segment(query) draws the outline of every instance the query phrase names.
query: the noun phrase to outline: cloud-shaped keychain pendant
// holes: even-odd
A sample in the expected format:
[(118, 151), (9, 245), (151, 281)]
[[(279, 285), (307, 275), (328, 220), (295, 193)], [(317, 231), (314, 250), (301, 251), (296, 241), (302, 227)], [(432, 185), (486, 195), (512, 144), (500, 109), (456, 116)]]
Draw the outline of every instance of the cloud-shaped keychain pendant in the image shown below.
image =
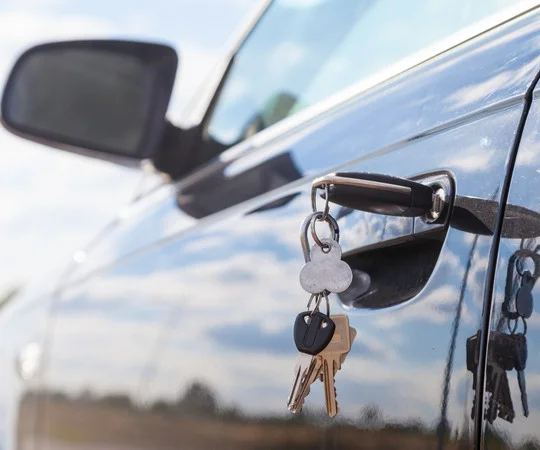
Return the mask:
[(337, 293), (343, 292), (350, 286), (353, 276), (352, 271), (348, 264), (341, 260), (342, 251), (340, 245), (335, 241), (331, 239), (321, 239), (321, 242), (327, 246), (327, 251), (317, 244), (313, 245), (310, 252), (310, 261), (305, 264), (300, 273), (300, 282), (303, 289), (312, 294), (319, 294), (326, 290), (330, 292)]

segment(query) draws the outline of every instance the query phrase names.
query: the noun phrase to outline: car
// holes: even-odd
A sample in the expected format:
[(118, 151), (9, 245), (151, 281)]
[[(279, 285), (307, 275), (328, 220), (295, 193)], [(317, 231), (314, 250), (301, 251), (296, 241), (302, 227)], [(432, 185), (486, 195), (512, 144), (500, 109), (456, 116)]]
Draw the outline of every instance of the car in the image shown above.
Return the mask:
[[(163, 44), (116, 40), (96, 40), (43, 43), (21, 54), (5, 84), (2, 101), (2, 125), (18, 136), (66, 151), (133, 167), (146, 163), (168, 180), (137, 199), (71, 262), (64, 273), (6, 303), (0, 315), (3, 386), (0, 402), (0, 448), (49, 449), (180, 449), (539, 448), (540, 436), (540, 306), (534, 303), (540, 274), (540, 10), (535, 2), (411, 2), (326, 0), (277, 0), (261, 4), (177, 124), (168, 120), (166, 114), (178, 64), (177, 51)], [(311, 356), (292, 336), (305, 328), (326, 339)], [(321, 271), (299, 277), (304, 265), (323, 260)], [(302, 396), (290, 395), (295, 377), (302, 381)], [(344, 271), (347, 284), (340, 277), (331, 288), (325, 279)], [(296, 360), (308, 362), (311, 372), (295, 370)]]

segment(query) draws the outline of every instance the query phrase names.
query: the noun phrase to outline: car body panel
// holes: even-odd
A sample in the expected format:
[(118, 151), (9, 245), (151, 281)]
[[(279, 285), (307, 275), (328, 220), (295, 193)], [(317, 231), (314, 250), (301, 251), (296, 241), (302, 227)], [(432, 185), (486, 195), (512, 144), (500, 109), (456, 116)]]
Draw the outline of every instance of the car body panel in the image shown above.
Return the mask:
[[(194, 448), (212, 448), (218, 440), (226, 448), (240, 448), (245, 438), (250, 448), (298, 446), (307, 448), (331, 440), (336, 447), (354, 448), (354, 440), (368, 437), (378, 446), (388, 448), (391, 442), (435, 446), (442, 402), (450, 429), (444, 432), (467, 442), (472, 437), (470, 377), (464, 362), (463, 343), (480, 325), (487, 256), (493, 239), (450, 228), (436, 268), (422, 292), (405, 304), (376, 311), (354, 310), (347, 312), (359, 335), (336, 380), (341, 410), (339, 420), (324, 420), (321, 384), (314, 386), (305, 406), (311, 413), (293, 421), (285, 407), (296, 355), (290, 332), (295, 314), (304, 308), (308, 298), (298, 285), (298, 274), (303, 262), (297, 227), (309, 210), (310, 182), (290, 188), (281, 195), (299, 194), (285, 205), (247, 215), (239, 210), (222, 220), (199, 225), (195, 231), (151, 247), (87, 279), (65, 286), (55, 300), (52, 344), (45, 384), (47, 395), (41, 440), (52, 447), (65, 445), (67, 429), (77, 435), (77, 445), (159, 448), (188, 440)], [(458, 158), (444, 166), (455, 175), (458, 195), (496, 200), (523, 107), (519, 102), (507, 108), (345, 168), (402, 175), (439, 169), (439, 151), (446, 155), (458, 146), (489, 162), (473, 171)], [(365, 245), (365, 237), (381, 231), (380, 217), (366, 215), (342, 224), (345, 252)], [(448, 360), (456, 315), (464, 317), (454, 339), (458, 343), (450, 365)], [(192, 390), (214, 393), (201, 404), (183, 392)], [(110, 413), (111, 420), (124, 422), (126, 427), (110, 429), (103, 421)], [(331, 299), (333, 313), (343, 312), (335, 298)], [(250, 435), (252, 426), (259, 430), (257, 435)], [(158, 432), (161, 422), (168, 431)], [(471, 259), (471, 269), (463, 270)]]
[[(294, 127), (279, 123), (226, 151), (215, 160), (176, 184), (178, 199), (174, 199), (169, 185), (155, 191), (145, 199), (125, 208), (115, 223), (88, 249), (86, 261), (72, 275), (79, 277), (120, 260), (149, 245), (187, 232), (201, 225), (180, 209), (192, 210), (203, 204), (211, 204), (202, 215), (224, 210), (221, 214), (207, 219), (214, 222), (232, 213), (231, 206), (253, 199), (251, 206), (241, 206), (247, 210), (280, 195), (278, 189), (287, 190), (291, 182), (302, 183), (301, 178), (309, 179), (339, 169), (345, 164), (370, 158), (407, 144), (411, 140), (427, 137), (438, 132), (523, 99), (535, 76), (540, 60), (537, 51), (538, 13), (532, 12), (451, 50), (444, 54), (364, 92), (354, 92), (338, 106), (306, 121), (300, 121)], [(281, 159), (294, 152), (294, 162), (282, 162)], [(442, 169), (451, 155), (445, 154), (438, 165)], [(285, 164), (293, 165), (284, 176), (282, 171)], [(422, 171), (413, 169), (407, 175), (411, 176)], [(182, 208), (171, 207), (176, 200)]]
[(55, 285), (48, 279), (29, 287), (20, 288), (10, 296), (2, 298), (0, 321), (0, 353), (4, 366), (0, 396), (0, 447), (8, 449), (34, 449), (36, 444), (35, 433), (39, 418), (39, 396), (35, 395), (41, 386), (41, 378), (45, 369), (45, 361), (44, 348), (46, 347), (47, 331), (49, 327), (50, 307)]
[[(369, 310), (342, 304), (336, 296), (331, 297), (332, 313), (347, 313), (358, 335), (336, 381), (340, 413), (334, 421), (325, 418), (321, 383), (315, 383), (303, 413), (296, 417), (285, 411), (296, 354), (292, 339), (292, 322), (308, 299), (296, 280), (303, 263), (297, 226), (309, 211), (312, 178), (334, 171), (367, 171), (406, 177), (446, 174), (455, 182), (455, 194), (480, 208), (488, 201), (492, 207), (487, 226), (494, 231), (504, 185), (530, 89), (539, 70), (540, 14), (536, 9), (386, 80), (363, 81), (300, 115), (282, 121), (234, 147), (178, 183), (158, 187), (126, 208), (78, 257), (65, 273), (45, 289), (28, 293), (2, 308), (1, 355), (8, 368), (0, 395), (0, 447), (8, 449), (213, 448), (386, 448), (473, 448), (476, 444), (471, 416), (474, 375), (466, 370), (465, 343), (482, 325), (486, 282), (490, 277), (488, 261), (497, 238), (462, 228), (451, 222), (431, 277), (419, 292), (399, 305), (376, 305)], [(340, 215), (343, 248), (347, 255), (382, 243), (391, 247), (417, 230), (432, 230), (420, 220), (409, 220), (356, 212)], [(536, 124), (540, 115), (537, 99), (532, 107), (518, 157), (509, 202), (536, 211)], [(504, 434), (508, 448), (536, 442), (534, 314), (530, 326), (529, 360), (531, 417), (487, 427), (488, 445), (499, 445)], [(500, 307), (506, 259), (520, 242), (503, 237), (497, 270), (494, 308)], [(197, 126), (218, 84), (215, 79), (190, 117)], [(21, 360), (40, 369), (25, 379), (19, 375)], [(510, 376), (515, 407), (520, 409), (514, 376)], [(216, 73), (226, 73), (226, 63)]]
[[(502, 311), (506, 297), (511, 298), (510, 305), (511, 312), (516, 310), (512, 300), (521, 284), (521, 278), (514, 271), (509, 277), (509, 267), (512, 256), (524, 249), (532, 254), (538, 253), (536, 247), (539, 243), (540, 225), (536, 216), (540, 211), (540, 200), (538, 190), (540, 185), (538, 148), (540, 124), (540, 89), (537, 85), (534, 91), (532, 104), (527, 119), (516, 157), (508, 195), (508, 201), (502, 225), (502, 234), (498, 251), (491, 311), (490, 334), (492, 338), (498, 332), (510, 334), (514, 328), (516, 333), (526, 332), (528, 355), (525, 375), (530, 413), (526, 418), (523, 412), (516, 370), (511, 370), (507, 374), (515, 417), (514, 421), (510, 423), (499, 418), (492, 423), (485, 420), (486, 448), (524, 448), (537, 446), (540, 439), (538, 427), (540, 401), (538, 381), (538, 374), (540, 369), (538, 320), (539, 304), (535, 302), (531, 317), (526, 320), (526, 328), (520, 319), (516, 324), (512, 319), (508, 324)], [(534, 273), (535, 264), (531, 256), (523, 256), (524, 269)], [(516, 215), (516, 207), (525, 209), (527, 216), (521, 217)], [(532, 292), (533, 300), (537, 299), (540, 292), (536, 283)]]
[[(172, 187), (164, 187), (132, 208), (89, 250), (86, 262), (73, 267), (54, 294), (46, 370), (42, 383), (43, 414), (36, 430), (39, 448), (335, 448), (360, 448), (362, 441), (373, 448), (474, 447), (472, 374), (466, 369), (465, 342), (482, 324), (484, 290), (493, 237), (450, 225), (431, 276), (418, 294), (399, 305), (370, 309), (348, 308), (349, 320), (358, 333), (351, 352), (336, 378), (340, 414), (332, 421), (324, 417), (322, 384), (314, 384), (303, 414), (293, 417), (285, 410), (296, 357), (291, 330), (295, 315), (304, 308), (308, 298), (297, 282), (303, 260), (297, 227), (310, 211), (311, 179), (333, 171), (364, 171), (406, 177), (445, 172), (455, 181), (455, 195), (481, 204), (487, 201), (495, 206), (487, 227), (495, 224), (501, 192), (526, 102), (526, 95), (539, 69), (540, 15), (534, 11), (351, 99), (340, 107), (268, 141), (257, 137), (224, 153), (219, 159)], [(339, 219), (344, 250), (347, 254), (410, 234), (411, 222), (355, 212)], [(345, 312), (335, 295), (331, 300), (332, 314)], [(205, 217), (197, 221), (182, 210), (200, 211)]]

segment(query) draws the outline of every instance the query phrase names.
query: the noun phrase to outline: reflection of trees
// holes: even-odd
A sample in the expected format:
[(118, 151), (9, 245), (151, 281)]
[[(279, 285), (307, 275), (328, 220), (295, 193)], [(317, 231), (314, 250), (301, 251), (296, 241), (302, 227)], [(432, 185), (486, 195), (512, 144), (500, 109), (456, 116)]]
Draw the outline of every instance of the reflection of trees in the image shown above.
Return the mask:
[[(228, 450), (245, 449), (261, 450), (286, 449), (290, 450), (387, 448), (392, 449), (435, 448), (438, 442), (437, 423), (426, 424), (419, 420), (410, 418), (404, 421), (389, 420), (376, 404), (366, 405), (359, 410), (355, 421), (344, 415), (329, 420), (323, 407), (315, 409), (307, 408), (298, 415), (290, 414), (284, 410), (282, 414), (253, 414), (243, 410), (237, 405), (224, 405), (211, 387), (196, 379), (186, 387), (177, 398), (157, 399), (149, 407), (141, 408), (135, 400), (125, 393), (110, 393), (100, 397), (86, 389), (78, 396), (69, 396), (62, 392), (28, 393), (21, 402), (19, 422), (23, 422), (32, 412), (38, 400), (47, 404), (43, 432), (45, 440), (84, 444), (105, 443), (113, 447), (143, 449), (196, 448), (202, 450), (219, 448)], [(508, 446), (502, 436), (492, 429), (486, 429), (486, 437), (490, 443), (489, 448), (504, 448)], [(450, 449), (470, 448), (469, 437), (454, 435), (445, 445)], [(537, 441), (529, 440), (522, 443), (517, 449), (540, 449)]]
[(360, 415), (358, 423), (361, 428), (366, 429), (377, 429), (383, 426), (383, 415), (381, 409), (376, 405), (371, 404), (366, 406), (360, 411)]
[(199, 414), (209, 414), (207, 415), (215, 414), (217, 410), (217, 403), (213, 391), (208, 386), (195, 380), (187, 389), (179, 404), (180, 409)]
[[(197, 379), (191, 383), (176, 397), (156, 399), (152, 404), (142, 407), (130, 395), (117, 392), (99, 396), (87, 389), (77, 396), (70, 396), (60, 392), (49, 392), (45, 394), (27, 394), (20, 408), (20, 421), (24, 421), (39, 397), (46, 405), (43, 433), (46, 441), (76, 443), (91, 446), (97, 443), (106, 443), (111, 447), (143, 449), (196, 448), (202, 450), (219, 448), (227, 450), (246, 449), (260, 450), (287, 449), (293, 450), (385, 448), (392, 449), (435, 448), (437, 444), (436, 428), (418, 420), (394, 421), (385, 418), (384, 412), (375, 404), (365, 406), (359, 410), (355, 420), (341, 414), (333, 419), (328, 418), (324, 408), (306, 408), (298, 415), (289, 414), (284, 407), (282, 413), (255, 414), (242, 410), (240, 406), (223, 404), (213, 389)], [(462, 447), (458, 439), (448, 443), (448, 448), (455, 449)]]

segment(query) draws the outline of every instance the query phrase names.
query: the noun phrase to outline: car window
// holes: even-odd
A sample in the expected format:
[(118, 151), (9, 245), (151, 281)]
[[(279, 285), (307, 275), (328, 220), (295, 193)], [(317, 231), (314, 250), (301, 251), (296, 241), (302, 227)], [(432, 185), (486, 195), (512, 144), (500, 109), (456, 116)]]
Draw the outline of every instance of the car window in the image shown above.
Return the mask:
[(515, 4), (515, 0), (487, 0), (480, 2), (465, 0), (417, 0), (410, 2), (399, 0), (275, 0), (236, 54), (207, 126), (205, 140), (226, 148), (233, 145), (285, 118), (410, 55), (508, 6)]

